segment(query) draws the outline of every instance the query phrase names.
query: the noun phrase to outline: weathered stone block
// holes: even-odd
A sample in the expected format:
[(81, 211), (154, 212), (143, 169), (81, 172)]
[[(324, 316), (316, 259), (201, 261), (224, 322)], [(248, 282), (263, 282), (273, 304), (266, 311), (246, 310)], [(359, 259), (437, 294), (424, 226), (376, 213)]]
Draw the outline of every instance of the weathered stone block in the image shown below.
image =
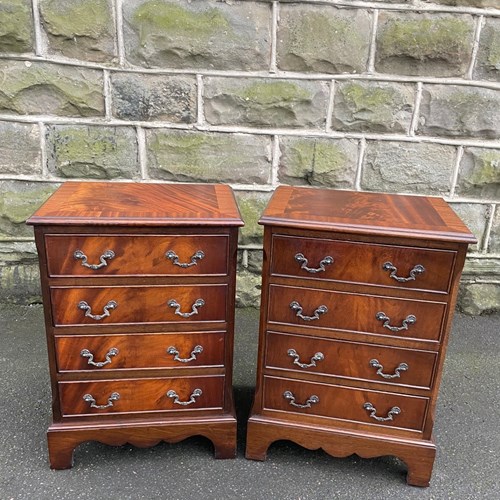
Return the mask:
[(459, 169), (456, 190), (459, 194), (476, 198), (500, 199), (500, 150), (496, 149), (470, 148), (466, 148)]
[(261, 193), (241, 192), (236, 193), (236, 197), (242, 218), (246, 225), (239, 230), (239, 242), (241, 245), (252, 244), (262, 244), (263, 228), (258, 222), (270, 198), (271, 194), (269, 193)]
[(241, 271), (237, 273), (236, 296), (236, 307), (259, 307), (261, 290), (261, 275), (251, 273), (247, 271)]
[(362, 179), (361, 183), (363, 189), (373, 191), (381, 191), (432, 194), (448, 194), (450, 187), (450, 179), (456, 156), (455, 148), (436, 144), (420, 143), (373, 141), (368, 141), (363, 167)]
[(500, 81), (500, 19), (491, 18), (487, 20), (482, 30), (475, 71), (475, 77), (489, 80)]
[(50, 172), (60, 177), (71, 178), (92, 178), (96, 179), (135, 178), (140, 178), (136, 134), (133, 128), (125, 127), (84, 126), (76, 125), (72, 126), (50, 126), (47, 133), (47, 158), (48, 168)]
[(309, 128), (324, 128), (328, 94), (328, 87), (326, 83), (313, 81), (267, 79), (207, 78), (205, 85), (205, 115), (208, 122), (214, 125), (241, 125), (256, 127), (294, 128), (298, 127)]
[[(238, 268), (243, 271), (247, 271), (251, 273), (256, 274), (260, 276), (262, 272), (263, 258), (263, 254), (262, 250), (244, 250), (240, 249), (238, 256)], [(246, 259), (244, 261), (243, 255), (245, 251), (246, 255)]]
[(40, 140), (40, 133), (38, 125), (32, 124), (24, 124), (9, 122), (0, 122), (0, 174), (25, 175), (39, 175), (42, 171)]
[(458, 301), (458, 306), (460, 310), (466, 314), (473, 315), (477, 315), (488, 314), (500, 311), (500, 285), (493, 283), (466, 283), (461, 286)]
[(469, 246), (469, 251), (475, 251), (482, 247), (488, 216), (489, 218), (489, 209), (488, 205), (468, 203), (450, 203), (452, 208), (478, 240), (478, 243)]
[(495, 139), (500, 137), (500, 91), (476, 87), (467, 87), (451, 85), (425, 85), (422, 97), (419, 124), (417, 133), (427, 135), (474, 137)]
[(283, 6), (280, 11), (277, 51), (278, 67), (283, 70), (306, 72), (343, 73), (360, 73), (366, 71), (370, 44), (371, 22), (371, 15), (364, 9), (339, 9), (322, 5), (321, 6), (293, 4)]
[(16, 181), (0, 181), (0, 236), (14, 237), (19, 236), (33, 236), (33, 232), (32, 228), (25, 225), (27, 218), (32, 215), (53, 192), (58, 186), (54, 184), (34, 182)]
[(379, 28), (377, 38), (377, 47), (375, 67), (377, 71), (384, 73), (433, 76), (463, 76), (467, 71), (472, 51), (474, 30), (474, 23), (471, 15), (448, 15), (381, 12), (379, 19)]
[(271, 8), (269, 4), (249, 2), (229, 2), (225, 3), (208, 0), (203, 2), (190, 2), (186, 0), (131, 0), (124, 3), (124, 29), (127, 58), (130, 62), (148, 67), (193, 68), (240, 70), (265, 70), (269, 68), (270, 58), (270, 18)]
[(498, 0), (425, 0), (428, 1), (432, 1), (432, 3), (446, 5), (454, 6), (475, 7), (490, 7), (499, 8)]
[(0, 112), (15, 114), (52, 114), (78, 117), (104, 115), (103, 79), (101, 71), (46, 63), (36, 63), (16, 61), (0, 61)]
[(84, 60), (101, 62), (110, 61), (115, 57), (115, 44), (114, 39), (115, 31), (111, 0), (40, 0), (40, 18), (47, 34), (49, 50), (50, 53), (61, 54), (67, 57)]
[(497, 203), (489, 240), (488, 245), (488, 251), (492, 253), (500, 253), (500, 206)]
[(3, 0), (0, 3), (0, 52), (15, 53), (31, 52), (33, 49), (33, 27), (32, 4), (31, 0)]
[(315, 138), (299, 138), (289, 137), (282, 138), (280, 143), (281, 155), (279, 169), (279, 179), (282, 183), (298, 185), (311, 185), (335, 188), (353, 188), (355, 179), (357, 166), (358, 148), (356, 141), (346, 140)]
[(353, 81), (337, 83), (332, 120), (332, 127), (337, 130), (346, 131), (360, 131), (404, 133), (408, 132), (412, 119), (414, 96), (414, 86), (394, 83)]
[(247, 183), (266, 184), (269, 180), (271, 168), (270, 149), (270, 138), (265, 136), (253, 136), (245, 134), (223, 134), (154, 129), (147, 131), (146, 137), (148, 153), (148, 170), (151, 178), (175, 181)]
[(127, 120), (164, 120), (176, 123), (192, 123), (196, 121), (197, 114), (196, 107), (197, 89), (195, 76), (142, 75), (135, 73), (118, 73), (112, 75), (112, 92), (113, 114), (119, 118)]
[(0, 264), (0, 302), (5, 303), (28, 304), (41, 303), (41, 297), (39, 267), (37, 263), (32, 264), (20, 264), (6, 265)]

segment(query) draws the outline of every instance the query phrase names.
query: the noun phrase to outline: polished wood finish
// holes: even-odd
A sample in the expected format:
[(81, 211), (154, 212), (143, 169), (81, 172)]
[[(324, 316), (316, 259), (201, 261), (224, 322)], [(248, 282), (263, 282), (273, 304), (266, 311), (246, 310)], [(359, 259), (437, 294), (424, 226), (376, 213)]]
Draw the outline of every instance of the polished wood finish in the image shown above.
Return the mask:
[(214, 443), (216, 458), (232, 458), (236, 452), (236, 422), (232, 390), (235, 276), (238, 228), (242, 223), (231, 188), (221, 185), (168, 185), (162, 184), (70, 182), (62, 185), (27, 222), (35, 226), (35, 237), (39, 256), (51, 379), (53, 421), (48, 430), (49, 458), (52, 469), (71, 468), (74, 447), (85, 441), (95, 440), (112, 445), (130, 443), (139, 446), (151, 446), (162, 440), (176, 442), (194, 435), (204, 435)]
[(471, 233), (443, 200), (436, 198), (342, 191), (284, 186), (276, 190), (260, 221), (264, 226), (264, 253), (262, 298), (256, 392), (248, 427), (246, 457), (264, 461), (270, 443), (282, 439), (291, 440), (309, 449), (322, 449), (334, 456), (341, 457), (355, 453), (362, 457), (396, 455), (408, 465), (407, 483), (426, 487), (430, 480), (435, 454), (432, 432), (434, 413), (460, 276), (468, 244), (476, 241)]

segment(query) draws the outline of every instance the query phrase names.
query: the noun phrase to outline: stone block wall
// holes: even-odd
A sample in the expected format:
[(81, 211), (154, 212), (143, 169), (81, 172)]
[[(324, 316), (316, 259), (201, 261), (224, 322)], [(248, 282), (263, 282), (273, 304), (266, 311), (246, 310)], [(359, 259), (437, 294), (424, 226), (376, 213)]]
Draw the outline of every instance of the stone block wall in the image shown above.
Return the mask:
[(234, 187), (246, 225), (240, 233), (238, 305), (258, 305), (263, 236), (256, 221), (275, 187), (280, 183), (346, 189), (444, 196), (480, 240), (470, 251), (463, 278), (460, 307), (473, 314), (500, 309), (500, 0), (225, 0), (1, 0), (0, 5), (0, 300), (31, 302), (39, 300), (38, 272), (32, 232), (23, 222), (61, 182), (71, 179), (152, 182), (226, 182)]

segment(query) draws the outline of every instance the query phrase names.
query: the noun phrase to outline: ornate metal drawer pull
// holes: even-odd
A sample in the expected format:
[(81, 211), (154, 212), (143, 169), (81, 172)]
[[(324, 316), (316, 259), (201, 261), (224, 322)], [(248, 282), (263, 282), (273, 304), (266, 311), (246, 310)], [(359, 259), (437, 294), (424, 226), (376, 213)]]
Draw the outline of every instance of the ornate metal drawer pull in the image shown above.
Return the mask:
[(119, 352), (118, 348), (113, 347), (106, 353), (105, 357), (106, 361), (98, 362), (93, 361), (94, 355), (87, 349), (81, 350), (80, 355), (85, 358), (89, 358), (88, 360), (88, 364), (100, 368), (112, 362), (111, 357), (116, 356)]
[(202, 390), (198, 388), (196, 388), (191, 395), (189, 400), (187, 401), (180, 401), (179, 398), (178, 394), (173, 390), (169, 390), (167, 393), (167, 397), (172, 398), (174, 399), (174, 403), (179, 405), (186, 406), (196, 402), (196, 398), (202, 395)]
[(383, 373), (383, 365), (381, 365), (377, 359), (371, 359), (369, 362), (370, 366), (377, 368), (376, 374), (386, 379), (400, 378), (400, 373), (408, 370), (410, 366), (406, 363), (400, 363), (396, 369), (394, 374), (387, 374)]
[(314, 404), (319, 403), (319, 397), (315, 395), (311, 395), (306, 401), (305, 404), (300, 404), (295, 402), (295, 398), (291, 391), (286, 391), (283, 393), (283, 397), (289, 401), (289, 404), (295, 407), (300, 408), (309, 408)]
[(90, 403), (90, 407), (92, 408), (101, 409), (105, 409), (109, 407), (113, 407), (113, 401), (116, 401), (120, 399), (120, 394), (117, 392), (113, 392), (108, 399), (108, 403), (104, 405), (96, 405), (96, 400), (93, 398), (91, 394), (85, 394), (83, 397), (84, 401)]
[(169, 300), (168, 302), (168, 306), (172, 308), (176, 308), (175, 313), (175, 314), (179, 315), (184, 318), (187, 318), (192, 316), (193, 315), (198, 314), (198, 308), (200, 308), (205, 305), (205, 301), (201, 298), (196, 300), (194, 304), (192, 306), (192, 311), (188, 313), (182, 313), (180, 310), (181, 307), (179, 303), (174, 299)]
[(383, 327), (387, 328), (392, 331), (396, 332), (404, 330), (408, 330), (408, 326), (416, 323), (417, 318), (413, 315), (408, 315), (403, 321), (401, 327), (392, 326), (388, 323), (390, 323), (390, 318), (386, 316), (384, 312), (378, 312), (376, 315), (376, 319), (384, 322)]
[(80, 309), (85, 311), (85, 317), (88, 317), (97, 321), (101, 320), (106, 317), (111, 316), (109, 311), (114, 309), (118, 306), (117, 302), (111, 300), (103, 307), (104, 313), (100, 315), (93, 315), (91, 312), (91, 306), (89, 306), (87, 302), (83, 301), (79, 302), (77, 307)]
[(174, 355), (174, 360), (182, 363), (187, 363), (196, 359), (196, 355), (202, 353), (204, 348), (200, 345), (196, 345), (192, 351), (190, 357), (188, 358), (180, 358), (179, 355), (179, 351), (173, 346), (168, 347), (167, 352), (168, 354), (173, 355)]
[(324, 314), (329, 311), (326, 305), (320, 305), (314, 312), (314, 316), (306, 316), (301, 314), (303, 309), (297, 301), (292, 301), (290, 304), (290, 308), (297, 313), (295, 315), (305, 321), (309, 321), (318, 320), (321, 314)]
[(419, 264), (415, 265), (411, 271), (409, 277), (400, 277), (396, 275), (397, 269), (390, 261), (383, 263), (382, 268), (386, 271), (391, 271), (389, 276), (399, 282), (406, 282), (411, 281), (416, 279), (416, 275), (424, 273), (425, 269), (423, 265)]
[(301, 253), (297, 253), (294, 257), (296, 261), (301, 264), (301, 268), (310, 273), (317, 273), (322, 271), (326, 271), (325, 266), (333, 264), (334, 260), (331, 256), (327, 256), (322, 259), (319, 263), (319, 268), (313, 268), (307, 267), (308, 259)]
[(205, 256), (204, 252), (200, 250), (196, 251), (191, 257), (191, 262), (187, 263), (180, 263), (177, 254), (172, 250), (170, 250), (165, 253), (165, 257), (170, 260), (171, 260), (173, 264), (178, 266), (182, 268), (186, 268), (197, 265), (197, 260), (202, 260)]
[(295, 349), (288, 349), (287, 353), (289, 357), (295, 358), (293, 362), (296, 365), (304, 369), (317, 366), (315, 361), (322, 361), (324, 358), (324, 354), (320, 352), (315, 353), (311, 358), (311, 362), (308, 364), (303, 363), (299, 362), (299, 358), (300, 358), (299, 354), (297, 353)]
[(402, 412), (400, 408), (396, 406), (391, 408), (392, 409), (388, 411), (387, 417), (380, 417), (376, 415), (376, 409), (370, 402), (366, 402), (365, 404), (364, 402), (363, 408), (370, 412), (370, 417), (380, 422), (391, 421), (393, 420), (393, 415), (398, 415)]
[(88, 268), (93, 270), (97, 270), (103, 267), (108, 266), (106, 260), (114, 259), (115, 253), (111, 250), (106, 250), (100, 257), (100, 264), (88, 264), (88, 257), (80, 250), (76, 250), (73, 255), (75, 259), (82, 259), (81, 265)]

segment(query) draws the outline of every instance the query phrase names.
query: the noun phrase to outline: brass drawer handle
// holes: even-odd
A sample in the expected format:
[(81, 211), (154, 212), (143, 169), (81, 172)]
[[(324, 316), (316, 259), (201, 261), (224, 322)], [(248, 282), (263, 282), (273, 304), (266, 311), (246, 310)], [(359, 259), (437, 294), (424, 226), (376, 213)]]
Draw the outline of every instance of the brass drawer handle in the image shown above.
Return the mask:
[(187, 263), (180, 263), (178, 255), (172, 250), (168, 250), (165, 254), (166, 258), (172, 261), (173, 264), (178, 266), (182, 268), (188, 268), (194, 266), (198, 264), (197, 260), (202, 260), (205, 256), (204, 252), (200, 250), (196, 251), (191, 257), (191, 262)]
[(289, 404), (295, 407), (303, 409), (306, 408), (311, 408), (312, 404), (320, 403), (319, 402), (319, 397), (315, 395), (311, 395), (306, 401), (305, 404), (300, 404), (295, 402), (295, 397), (292, 393), (291, 391), (286, 391), (283, 393), (283, 397), (287, 400), (288, 400)]
[(321, 314), (324, 314), (329, 311), (326, 305), (321, 305), (314, 311), (314, 315), (310, 316), (302, 315), (302, 311), (303, 309), (297, 301), (292, 301), (289, 306), (292, 310), (296, 312), (296, 316), (300, 318), (305, 321), (309, 321), (318, 320)]
[(113, 392), (108, 399), (108, 403), (104, 405), (96, 405), (96, 400), (93, 398), (91, 394), (86, 394), (83, 396), (83, 400), (89, 403), (91, 408), (101, 409), (105, 409), (111, 407), (113, 407), (113, 401), (116, 401), (120, 399), (120, 394), (117, 392)]
[(301, 368), (305, 369), (308, 368), (317, 366), (315, 361), (322, 361), (324, 358), (324, 354), (320, 352), (315, 353), (311, 358), (311, 362), (308, 364), (299, 362), (300, 357), (296, 350), (291, 348), (292, 349), (288, 349), (287, 353), (289, 357), (295, 358), (293, 362), (295, 364)]
[(109, 311), (114, 309), (119, 305), (113, 299), (104, 306), (103, 310), (103, 314), (99, 315), (93, 315), (91, 312), (91, 307), (88, 303), (84, 301), (80, 301), (77, 306), (80, 309), (85, 311), (85, 317), (88, 317), (97, 321), (101, 320), (106, 317), (111, 316)]
[(378, 312), (376, 315), (376, 319), (384, 322), (383, 327), (387, 328), (391, 331), (396, 332), (404, 330), (408, 330), (408, 326), (416, 323), (417, 318), (413, 315), (408, 315), (403, 321), (401, 327), (392, 326), (388, 323), (390, 323), (390, 318), (386, 316), (384, 312)]
[(382, 268), (386, 271), (391, 271), (389, 277), (394, 279), (399, 282), (406, 282), (411, 281), (416, 279), (416, 276), (425, 272), (424, 266), (420, 264), (415, 265), (411, 271), (409, 277), (401, 277), (396, 275), (397, 269), (390, 261), (383, 263)]
[(196, 402), (196, 398), (202, 395), (202, 390), (198, 388), (196, 388), (191, 395), (189, 400), (187, 401), (180, 401), (179, 398), (178, 394), (173, 390), (169, 390), (167, 393), (167, 397), (172, 398), (174, 399), (174, 403), (179, 405), (186, 406)]
[(396, 406), (391, 408), (392, 409), (388, 411), (387, 417), (380, 417), (376, 415), (376, 408), (369, 402), (365, 402), (363, 406), (364, 409), (370, 412), (370, 417), (380, 422), (391, 421), (393, 420), (393, 415), (398, 415), (402, 412), (400, 408)]
[(93, 361), (94, 355), (87, 349), (82, 349), (80, 353), (81, 357), (88, 358), (87, 364), (95, 366), (101, 368), (106, 365), (112, 362), (111, 357), (116, 356), (119, 352), (118, 348), (113, 347), (105, 354), (105, 361), (97, 362)]
[(297, 262), (301, 264), (301, 268), (310, 273), (317, 273), (322, 271), (326, 271), (325, 266), (333, 264), (334, 260), (331, 256), (325, 256), (319, 263), (319, 268), (313, 268), (307, 267), (308, 259), (301, 253), (297, 253), (294, 257)]
[(381, 365), (377, 359), (371, 359), (369, 362), (370, 366), (377, 368), (376, 374), (386, 379), (400, 378), (400, 373), (408, 370), (410, 366), (406, 363), (400, 363), (396, 369), (394, 374), (387, 374), (383, 373), (383, 365)]
[(88, 264), (88, 257), (80, 250), (76, 250), (73, 255), (76, 260), (82, 259), (81, 265), (88, 268), (93, 270), (97, 270), (103, 267), (108, 266), (106, 260), (114, 259), (115, 253), (111, 250), (106, 250), (100, 257), (100, 264)]
[(175, 313), (175, 314), (179, 315), (184, 318), (187, 318), (192, 316), (198, 314), (198, 308), (200, 308), (205, 305), (205, 301), (200, 298), (196, 300), (192, 306), (192, 311), (187, 313), (184, 313), (180, 311), (181, 307), (179, 303), (174, 299), (170, 299), (168, 302), (168, 306), (172, 308), (176, 308)]
[(189, 358), (180, 358), (179, 355), (179, 351), (173, 346), (168, 347), (167, 352), (168, 354), (173, 355), (174, 355), (174, 360), (182, 363), (187, 363), (197, 359), (196, 355), (202, 353), (204, 348), (200, 345), (196, 345), (193, 349)]

